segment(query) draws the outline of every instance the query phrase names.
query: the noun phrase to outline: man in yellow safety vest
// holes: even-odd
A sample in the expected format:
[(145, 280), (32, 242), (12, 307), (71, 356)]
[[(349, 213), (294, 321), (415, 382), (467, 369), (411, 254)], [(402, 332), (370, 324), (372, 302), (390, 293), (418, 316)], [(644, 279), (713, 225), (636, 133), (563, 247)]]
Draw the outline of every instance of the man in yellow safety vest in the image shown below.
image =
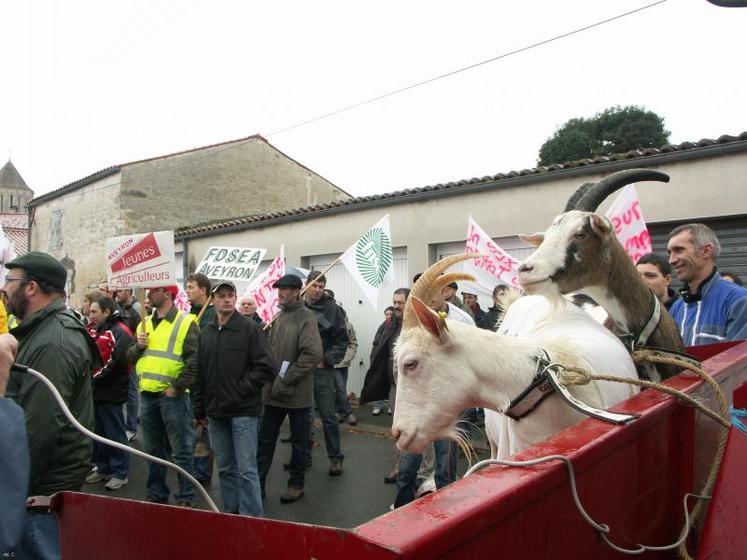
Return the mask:
[[(194, 316), (178, 310), (173, 302), (179, 290), (176, 286), (151, 288), (147, 295), (156, 313), (144, 319), (145, 333), (141, 322), (137, 332), (137, 340), (128, 350), (127, 359), (136, 366), (141, 396), (140, 425), (146, 452), (159, 458), (167, 458), (165, 442), (169, 441), (174, 462), (193, 475), (193, 456), (192, 407), (189, 388), (195, 378), (197, 367), (197, 353), (199, 329)], [(166, 467), (150, 462), (147, 484), (147, 500), (156, 503), (169, 503), (170, 490), (166, 481)], [(177, 506), (193, 507), (194, 489), (186, 478), (179, 476), (179, 487), (175, 495)]]

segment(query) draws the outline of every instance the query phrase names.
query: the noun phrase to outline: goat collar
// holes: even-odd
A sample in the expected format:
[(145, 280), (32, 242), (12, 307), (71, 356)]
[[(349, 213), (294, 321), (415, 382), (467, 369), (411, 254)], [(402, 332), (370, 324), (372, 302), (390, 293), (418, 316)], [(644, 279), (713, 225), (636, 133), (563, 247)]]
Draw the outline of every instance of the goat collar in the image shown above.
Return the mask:
[(661, 316), (661, 306), (658, 298), (651, 292), (652, 301), (651, 308), (648, 319), (642, 328), (636, 333), (629, 333), (621, 334), (620, 337), (623, 341), (629, 343), (631, 352), (638, 347), (645, 346), (649, 338), (658, 327)]
[(541, 354), (536, 358), (537, 362), (534, 376), (529, 386), (511, 401), (505, 415), (516, 421), (526, 416), (539, 406), (547, 397), (556, 392), (561, 396), (566, 403), (578, 411), (588, 416), (614, 424), (624, 424), (634, 419), (638, 416), (611, 412), (590, 406), (573, 396), (564, 385), (559, 382), (557, 375), (557, 364), (551, 363), (549, 355), (545, 350), (541, 350)]

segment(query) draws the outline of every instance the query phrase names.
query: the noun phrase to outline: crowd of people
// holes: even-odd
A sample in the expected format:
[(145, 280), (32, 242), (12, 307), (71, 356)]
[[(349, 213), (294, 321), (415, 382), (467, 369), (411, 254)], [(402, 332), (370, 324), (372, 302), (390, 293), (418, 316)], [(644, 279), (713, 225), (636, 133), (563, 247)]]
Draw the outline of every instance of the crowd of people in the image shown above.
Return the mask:
[[(5, 264), (9, 271), (2, 292), (12, 336), (0, 335), (0, 415), (6, 427), (0, 445), (2, 495), (9, 497), (0, 504), (0, 551), (15, 551), (18, 557), (54, 557), (58, 547), (56, 517), (49, 513), (49, 496), (61, 490), (80, 490), (83, 484), (102, 484), (112, 492), (128, 484), (129, 455), (110, 446), (94, 444), (67, 421), (48, 390), (34, 377), (9, 368), (14, 360), (40, 371), (56, 386), (77, 421), (106, 438), (125, 444), (139, 436), (147, 453), (171, 460), (201, 481), (209, 481), (216, 463), (225, 512), (262, 517), (265, 489), (282, 423), (289, 419), (291, 452), (286, 491), (278, 499), (287, 505), (304, 497), (305, 475), (311, 461), (310, 442), (316, 409), (321, 422), (331, 478), (345, 473), (339, 425), (358, 423), (347, 397), (347, 372), (357, 350), (356, 331), (319, 271), (312, 271), (305, 280), (289, 273), (275, 282), (281, 311), (268, 326), (260, 320), (254, 299), (239, 296), (232, 281), (211, 281), (201, 273), (188, 275), (186, 286), (191, 312), (180, 311), (175, 305), (177, 286), (153, 287), (143, 302), (136, 301), (131, 290), (110, 291), (105, 285), (86, 296), (81, 315), (65, 306), (66, 271), (60, 262), (45, 253), (31, 252)], [(700, 223), (675, 228), (668, 242), (669, 258), (648, 254), (636, 263), (641, 277), (675, 319), (687, 346), (747, 338), (747, 292), (736, 275), (719, 272), (715, 266), (721, 247), (713, 231)], [(393, 355), (410, 289), (396, 289), (375, 336), (360, 401), (372, 404), (373, 415), (396, 410), (397, 367)], [(383, 481), (397, 485), (393, 508), (411, 502), (420, 493), (445, 486), (456, 479), (457, 446), (452, 440), (437, 440), (423, 455), (401, 453)], [(446, 319), (496, 331), (501, 323), (504, 284), (494, 287), (492, 307), (483, 311), (476, 296), (452, 282), (430, 305)], [(192, 508), (195, 489), (187, 478), (179, 476), (177, 489), (169, 487), (164, 466), (150, 462), (144, 500)], [(480, 410), (464, 410), (464, 421), (480, 423)], [(678, 293), (670, 288), (673, 271), (684, 285)]]

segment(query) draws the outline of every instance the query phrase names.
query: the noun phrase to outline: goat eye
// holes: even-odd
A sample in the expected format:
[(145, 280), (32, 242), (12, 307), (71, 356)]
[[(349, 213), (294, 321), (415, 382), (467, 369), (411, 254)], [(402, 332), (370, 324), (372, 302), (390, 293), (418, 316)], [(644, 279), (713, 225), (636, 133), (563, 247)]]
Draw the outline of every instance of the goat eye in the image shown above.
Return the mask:
[(406, 360), (403, 364), (403, 365), (406, 370), (410, 370), (414, 369), (417, 365), (418, 364), (417, 360)]
[(574, 237), (575, 239), (582, 240), (587, 238), (587, 234), (584, 232), (579, 232), (574, 235)]

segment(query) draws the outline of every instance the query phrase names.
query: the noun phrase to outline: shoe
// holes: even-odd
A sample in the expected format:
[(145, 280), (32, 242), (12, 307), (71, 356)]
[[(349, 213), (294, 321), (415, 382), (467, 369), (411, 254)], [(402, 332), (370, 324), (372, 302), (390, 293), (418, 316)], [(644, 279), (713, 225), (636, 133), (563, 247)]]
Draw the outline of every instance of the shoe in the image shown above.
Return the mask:
[(112, 491), (121, 489), (125, 485), (129, 483), (127, 478), (121, 479), (123, 478), (112, 477), (105, 485), (105, 489)]
[(174, 504), (178, 507), (190, 508), (194, 508), (194, 504), (192, 501), (186, 500), (176, 500), (176, 504)]
[(132, 441), (136, 439), (137, 437), (137, 432), (135, 431), (131, 431), (127, 430), (126, 432), (126, 436), (128, 441)]
[(415, 497), (418, 498), (436, 491), (436, 487), (435, 480), (433, 475), (421, 483), (415, 494)]
[(297, 501), (304, 496), (304, 491), (301, 489), (289, 487), (285, 493), (280, 496), (280, 502), (284, 504), (292, 503)]
[(357, 425), (357, 418), (351, 413), (344, 419), (347, 424), (353, 426)]
[(86, 484), (93, 484), (104, 481), (110, 481), (111, 476), (101, 474), (97, 471), (92, 471), (85, 479)]
[(372, 410), (372, 415), (377, 416), (381, 414), (382, 410), (382, 409), (378, 407), (374, 407)]
[(146, 502), (160, 504), (168, 504), (169, 502), (168, 497), (160, 497), (152, 495), (148, 495), (146, 498)]
[(395, 467), (390, 473), (390, 474), (384, 477), (384, 482), (388, 484), (396, 482), (398, 474), (398, 471)]
[(329, 476), (338, 476), (342, 474), (343, 472), (343, 464), (340, 462), (333, 462), (332, 464), (331, 462), (328, 472)]

